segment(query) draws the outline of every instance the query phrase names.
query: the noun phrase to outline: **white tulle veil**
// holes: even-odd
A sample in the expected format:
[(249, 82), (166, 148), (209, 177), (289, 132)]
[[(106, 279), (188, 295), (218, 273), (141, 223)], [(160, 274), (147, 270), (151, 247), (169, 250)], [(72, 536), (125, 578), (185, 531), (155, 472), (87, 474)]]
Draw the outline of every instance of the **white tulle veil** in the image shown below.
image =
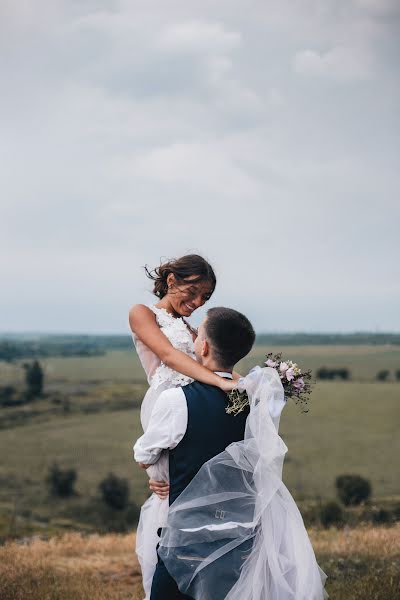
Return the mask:
[(282, 481), (282, 468), (287, 447), (278, 434), (280, 415), (285, 402), (283, 388), (276, 369), (255, 367), (240, 383), (240, 388), (246, 389), (250, 402), (250, 408), (244, 440), (232, 444), (223, 452), (205, 464), (190, 484), (170, 507), (167, 527), (163, 528), (159, 550), (160, 556), (182, 592), (197, 600), (320, 600), (328, 597), (324, 589), (326, 576), (318, 565), (300, 513), (290, 493)]

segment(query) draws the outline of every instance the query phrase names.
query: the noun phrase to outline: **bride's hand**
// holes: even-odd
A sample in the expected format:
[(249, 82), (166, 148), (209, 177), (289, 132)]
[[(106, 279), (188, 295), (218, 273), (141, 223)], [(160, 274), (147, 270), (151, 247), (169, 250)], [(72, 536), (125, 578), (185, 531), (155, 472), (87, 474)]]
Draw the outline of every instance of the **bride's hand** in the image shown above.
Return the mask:
[(227, 393), (231, 392), (237, 385), (237, 381), (229, 379), (221, 378), (221, 381), (219, 382), (219, 386), (221, 390)]

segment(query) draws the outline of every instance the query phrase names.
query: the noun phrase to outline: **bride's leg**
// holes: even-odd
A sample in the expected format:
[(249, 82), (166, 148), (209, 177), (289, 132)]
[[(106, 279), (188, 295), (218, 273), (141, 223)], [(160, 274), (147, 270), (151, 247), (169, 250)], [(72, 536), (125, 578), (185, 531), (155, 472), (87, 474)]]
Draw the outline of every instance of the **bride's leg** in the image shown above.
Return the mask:
[[(146, 595), (145, 600), (150, 599), (152, 581), (157, 564), (157, 548), (159, 541), (158, 531), (160, 527), (165, 526), (168, 513), (168, 499), (161, 500), (156, 494), (152, 494), (148, 500), (142, 506), (137, 530), (136, 547), (136, 551), (142, 572), (143, 586)], [(147, 469), (148, 477), (158, 480), (168, 481), (168, 453), (163, 453), (158, 461)]]
[(149, 600), (150, 596), (152, 580), (157, 563), (157, 554), (156, 550), (159, 539), (157, 532), (158, 499), (156, 495), (152, 495), (145, 503), (142, 507), (136, 535), (136, 553), (141, 567), (142, 575), (142, 583), (145, 593), (145, 600)]

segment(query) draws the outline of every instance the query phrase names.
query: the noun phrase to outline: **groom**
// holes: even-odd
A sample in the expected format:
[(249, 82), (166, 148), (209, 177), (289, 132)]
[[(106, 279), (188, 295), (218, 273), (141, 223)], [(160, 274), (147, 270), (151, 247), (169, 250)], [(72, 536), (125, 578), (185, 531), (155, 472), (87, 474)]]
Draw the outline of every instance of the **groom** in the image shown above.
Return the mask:
[[(244, 439), (245, 424), (248, 413), (245, 411), (234, 417), (226, 413), (227, 395), (218, 388), (195, 381), (189, 385), (164, 391), (156, 401), (147, 430), (137, 441), (134, 447), (135, 460), (144, 468), (156, 463), (162, 451), (169, 450), (169, 473), (170, 479), (169, 504), (173, 503), (193, 479), (204, 463), (224, 451), (230, 443)], [(209, 310), (205, 319), (200, 325), (194, 346), (197, 360), (202, 364), (222, 377), (231, 378), (234, 365), (250, 352), (255, 340), (255, 332), (250, 322), (244, 315), (233, 309), (218, 307)], [(182, 594), (159, 557), (153, 580), (150, 600), (190, 600), (189, 596)]]

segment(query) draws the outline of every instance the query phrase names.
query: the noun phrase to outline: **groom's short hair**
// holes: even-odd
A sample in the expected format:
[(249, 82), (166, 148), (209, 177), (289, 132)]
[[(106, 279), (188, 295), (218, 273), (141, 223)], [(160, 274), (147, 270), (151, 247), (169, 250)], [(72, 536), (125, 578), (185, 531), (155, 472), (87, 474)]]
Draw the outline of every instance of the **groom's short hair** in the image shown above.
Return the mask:
[(223, 368), (231, 368), (240, 360), (250, 352), (255, 340), (255, 333), (252, 325), (245, 315), (233, 309), (222, 307), (213, 307), (207, 311), (207, 318), (204, 325), (206, 334), (210, 344), (215, 359)]

